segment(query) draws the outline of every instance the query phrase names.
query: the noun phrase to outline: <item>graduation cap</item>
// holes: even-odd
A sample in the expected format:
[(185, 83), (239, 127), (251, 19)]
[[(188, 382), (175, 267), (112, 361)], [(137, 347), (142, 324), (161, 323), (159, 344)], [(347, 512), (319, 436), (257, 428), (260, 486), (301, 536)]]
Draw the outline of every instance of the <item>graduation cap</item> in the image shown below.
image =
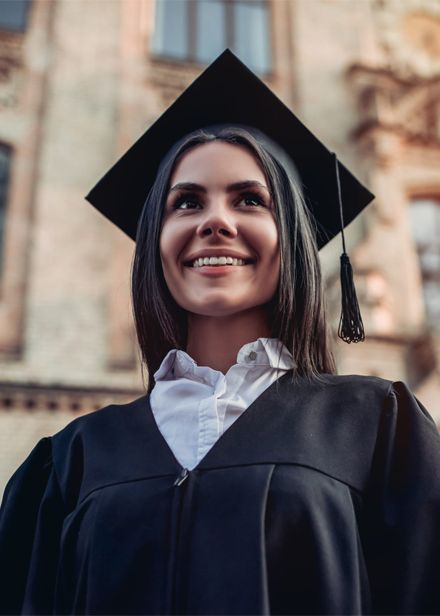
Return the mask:
[[(177, 99), (113, 166), (87, 195), (86, 199), (105, 216), (135, 241), (138, 222), (148, 194), (155, 180), (161, 162), (173, 146), (185, 136), (195, 130), (215, 125), (239, 125), (256, 129), (269, 139), (263, 139), (263, 144), (276, 143), (276, 151), (292, 162), (299, 175), (306, 202), (316, 223), (318, 249), (322, 247), (355, 218), (370, 202), (374, 197), (335, 156), (252, 71), (227, 49), (196, 78)], [(347, 342), (364, 340), (363, 325), (354, 288), (352, 270), (346, 251), (343, 237), (343, 253), (341, 257), (342, 311), (338, 334)]]

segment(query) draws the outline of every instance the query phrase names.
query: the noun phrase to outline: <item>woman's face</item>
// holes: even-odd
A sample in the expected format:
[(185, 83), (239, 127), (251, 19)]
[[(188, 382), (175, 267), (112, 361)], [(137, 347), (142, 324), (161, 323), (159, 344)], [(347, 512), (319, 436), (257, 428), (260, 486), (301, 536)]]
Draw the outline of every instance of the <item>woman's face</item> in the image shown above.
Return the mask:
[[(264, 173), (251, 153), (243, 146), (214, 141), (193, 148), (183, 155), (173, 171), (166, 203), (160, 240), (160, 252), (164, 276), (171, 295), (182, 308), (191, 313), (208, 316), (227, 316), (263, 305), (273, 297), (278, 285), (280, 266), (279, 242), (274, 210)], [(198, 258), (222, 257), (219, 264), (202, 265)], [(245, 265), (239, 263), (230, 259), (244, 259)]]

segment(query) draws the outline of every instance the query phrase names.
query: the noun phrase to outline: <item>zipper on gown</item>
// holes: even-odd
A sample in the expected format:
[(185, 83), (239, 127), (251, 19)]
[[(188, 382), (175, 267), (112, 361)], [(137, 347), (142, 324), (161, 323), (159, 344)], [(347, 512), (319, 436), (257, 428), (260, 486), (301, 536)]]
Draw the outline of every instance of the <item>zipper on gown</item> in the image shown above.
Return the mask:
[(173, 484), (172, 511), (170, 546), (170, 553), (168, 569), (167, 597), (165, 610), (165, 614), (178, 614), (179, 577), (179, 573), (181, 545), (183, 530), (183, 522), (182, 518), (186, 489), (185, 483), (190, 474), (189, 470), (182, 467)]
[(182, 468), (181, 472), (180, 472), (175, 481), (173, 485), (177, 487), (179, 487), (187, 478), (189, 474), (189, 473), (188, 469), (184, 468)]

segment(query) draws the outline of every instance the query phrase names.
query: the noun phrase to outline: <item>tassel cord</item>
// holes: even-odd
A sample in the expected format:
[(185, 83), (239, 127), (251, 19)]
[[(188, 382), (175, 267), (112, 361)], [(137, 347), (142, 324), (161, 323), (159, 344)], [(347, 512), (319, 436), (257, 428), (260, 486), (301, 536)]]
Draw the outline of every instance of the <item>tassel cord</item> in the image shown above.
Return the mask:
[(341, 186), (339, 174), (339, 166), (336, 154), (333, 154), (335, 163), (335, 167), (340, 218), (343, 253), (340, 258), (341, 305), (341, 313), (338, 331), (338, 336), (347, 343), (365, 341), (365, 336), (364, 328), (354, 282), (353, 270), (347, 253), (344, 232), (344, 223)]

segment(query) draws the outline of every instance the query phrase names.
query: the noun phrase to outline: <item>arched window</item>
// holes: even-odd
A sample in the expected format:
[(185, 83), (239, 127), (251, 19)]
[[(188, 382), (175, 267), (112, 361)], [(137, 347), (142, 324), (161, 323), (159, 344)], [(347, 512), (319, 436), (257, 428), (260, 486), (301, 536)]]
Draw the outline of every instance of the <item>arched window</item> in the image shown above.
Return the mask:
[(11, 149), (9, 146), (0, 143), (0, 274), (1, 276), (4, 237), (4, 233), (6, 214), (7, 199), (8, 193), (10, 170)]
[(427, 318), (431, 326), (438, 331), (440, 330), (440, 198), (433, 198), (413, 199), (410, 208), (410, 217), (413, 236), (416, 245), (420, 263)]
[(231, 50), (252, 69), (261, 74), (269, 73), (271, 67), (269, 14), (267, 0), (156, 0), (155, 29), (153, 43), (153, 52), (160, 57), (190, 61), (208, 64), (228, 46)]

